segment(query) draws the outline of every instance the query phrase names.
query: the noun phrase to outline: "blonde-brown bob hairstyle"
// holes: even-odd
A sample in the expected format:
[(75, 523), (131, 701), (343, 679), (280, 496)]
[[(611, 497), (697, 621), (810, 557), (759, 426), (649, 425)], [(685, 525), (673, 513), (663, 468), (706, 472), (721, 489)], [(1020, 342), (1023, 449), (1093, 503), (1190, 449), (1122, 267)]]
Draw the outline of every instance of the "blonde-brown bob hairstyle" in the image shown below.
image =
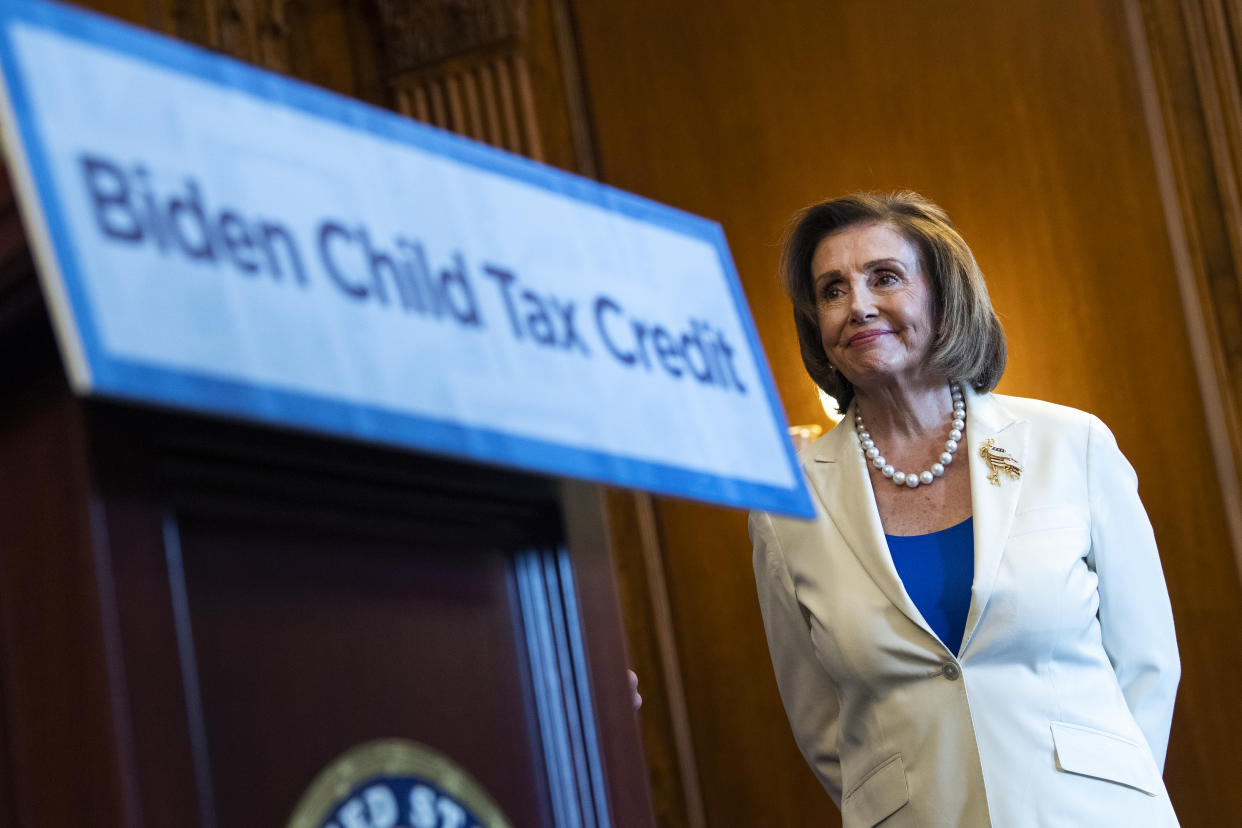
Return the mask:
[(993, 390), (1001, 378), (1006, 362), (1006, 343), (1001, 324), (991, 304), (984, 279), (970, 249), (943, 208), (915, 192), (857, 193), (818, 203), (797, 212), (785, 237), (780, 266), (785, 289), (791, 299), (802, 359), (809, 375), (823, 391), (836, 399), (843, 413), (854, 398), (854, 386), (830, 364), (822, 345), (812, 267), (815, 251), (824, 238), (847, 227), (875, 224), (891, 225), (916, 247), (933, 290), (935, 334), (927, 360), (927, 370), (951, 380), (969, 384), (980, 393)]

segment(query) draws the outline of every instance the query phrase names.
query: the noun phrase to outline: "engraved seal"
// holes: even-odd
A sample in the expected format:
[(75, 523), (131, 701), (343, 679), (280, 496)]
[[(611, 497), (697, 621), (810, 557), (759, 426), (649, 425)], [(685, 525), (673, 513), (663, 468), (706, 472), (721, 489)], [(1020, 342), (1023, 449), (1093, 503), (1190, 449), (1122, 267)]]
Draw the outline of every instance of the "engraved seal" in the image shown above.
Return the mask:
[(385, 739), (358, 745), (337, 758), (316, 777), (294, 810), (285, 828), (510, 828), (510, 824), (482, 787), (450, 759), (434, 750), (416, 742), (400, 739)]

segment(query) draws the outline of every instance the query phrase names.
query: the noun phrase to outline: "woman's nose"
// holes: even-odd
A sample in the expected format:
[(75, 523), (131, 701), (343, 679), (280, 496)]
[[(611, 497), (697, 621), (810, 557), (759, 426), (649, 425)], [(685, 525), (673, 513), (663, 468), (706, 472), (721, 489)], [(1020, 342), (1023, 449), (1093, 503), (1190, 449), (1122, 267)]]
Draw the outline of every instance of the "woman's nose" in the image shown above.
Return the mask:
[(873, 317), (876, 313), (875, 309), (874, 298), (869, 290), (862, 288), (851, 291), (850, 314), (852, 321), (861, 322)]

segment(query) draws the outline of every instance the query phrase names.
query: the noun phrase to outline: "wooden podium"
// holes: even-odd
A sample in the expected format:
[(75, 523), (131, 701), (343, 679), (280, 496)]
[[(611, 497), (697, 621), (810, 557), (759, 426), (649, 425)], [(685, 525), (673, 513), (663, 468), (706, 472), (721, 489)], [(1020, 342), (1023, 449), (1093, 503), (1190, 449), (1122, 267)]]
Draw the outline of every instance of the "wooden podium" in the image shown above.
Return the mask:
[(654, 822), (625, 672), (624, 642), (598, 490), (593, 486), (309, 435), (75, 397), (65, 379), (11, 192), (4, 182), (0, 226), (0, 629), (0, 824), (24, 828), (89, 825), (158, 828), (280, 828), (320, 769), (357, 744), (380, 738), (410, 738), (445, 754), (483, 786), (514, 826), (646, 826)]

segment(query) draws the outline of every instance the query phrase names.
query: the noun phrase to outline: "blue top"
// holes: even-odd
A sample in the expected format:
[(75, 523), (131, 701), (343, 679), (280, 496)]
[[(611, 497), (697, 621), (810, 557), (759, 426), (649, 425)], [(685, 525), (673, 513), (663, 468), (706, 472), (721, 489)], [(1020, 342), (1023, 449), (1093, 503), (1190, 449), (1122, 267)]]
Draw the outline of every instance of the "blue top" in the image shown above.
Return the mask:
[(885, 535), (892, 560), (908, 594), (932, 629), (955, 656), (961, 647), (970, 600), (974, 566), (973, 543), (973, 517), (958, 524), (936, 532), (912, 536)]

